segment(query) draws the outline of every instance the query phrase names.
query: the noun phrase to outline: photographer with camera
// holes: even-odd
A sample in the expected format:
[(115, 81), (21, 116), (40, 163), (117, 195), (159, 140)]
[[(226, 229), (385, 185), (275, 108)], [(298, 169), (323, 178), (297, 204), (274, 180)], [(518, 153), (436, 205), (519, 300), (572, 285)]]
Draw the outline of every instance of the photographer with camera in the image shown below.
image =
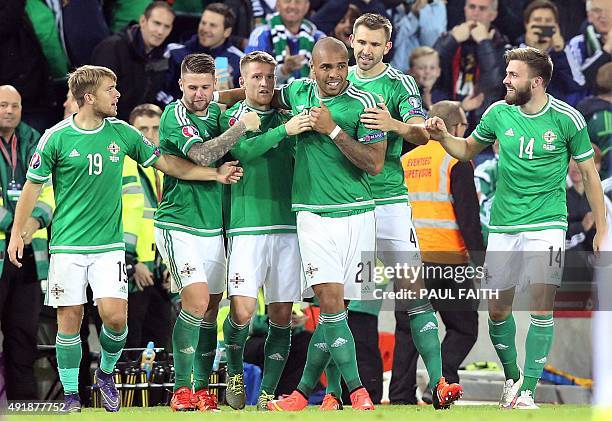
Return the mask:
[[(126, 158), (124, 163), (122, 199), (124, 228), (124, 238), (126, 246), (126, 267), (129, 280), (128, 291), (128, 332), (126, 348), (144, 348), (150, 340), (157, 346), (167, 348), (172, 334), (171, 311), (171, 302), (169, 296), (169, 272), (162, 263), (155, 244), (153, 222), (153, 217), (162, 193), (162, 174), (152, 167), (144, 168), (131, 159)], [(151, 104), (142, 104), (132, 109), (128, 121), (156, 145), (160, 145), (158, 133), (162, 111), (158, 106)], [(136, 352), (132, 358), (139, 356), (141, 352)]]
[(580, 70), (580, 66), (565, 43), (559, 24), (559, 16), (557, 6), (549, 0), (534, 0), (525, 8), (524, 15), (525, 34), (516, 41), (520, 48), (528, 46), (548, 53), (553, 61), (554, 69), (553, 75), (547, 91), (556, 98), (574, 106), (586, 95), (585, 78)]

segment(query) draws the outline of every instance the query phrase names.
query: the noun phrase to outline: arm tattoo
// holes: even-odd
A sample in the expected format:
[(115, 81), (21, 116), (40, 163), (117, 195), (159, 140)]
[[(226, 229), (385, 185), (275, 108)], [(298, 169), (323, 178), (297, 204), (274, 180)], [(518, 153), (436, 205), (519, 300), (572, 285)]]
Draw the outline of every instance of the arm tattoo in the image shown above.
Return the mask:
[(203, 166), (208, 166), (224, 156), (235, 144), (241, 136), (247, 132), (245, 124), (239, 121), (236, 124), (217, 137), (205, 142), (198, 142), (191, 147), (188, 153), (188, 157), (197, 164)]
[[(361, 169), (374, 176), (378, 172), (376, 168), (380, 153), (376, 150), (379, 148), (376, 144), (363, 144), (355, 140), (342, 130), (334, 140), (334, 142), (345, 156), (356, 166)], [(383, 154), (383, 161), (384, 159), (384, 152)]]

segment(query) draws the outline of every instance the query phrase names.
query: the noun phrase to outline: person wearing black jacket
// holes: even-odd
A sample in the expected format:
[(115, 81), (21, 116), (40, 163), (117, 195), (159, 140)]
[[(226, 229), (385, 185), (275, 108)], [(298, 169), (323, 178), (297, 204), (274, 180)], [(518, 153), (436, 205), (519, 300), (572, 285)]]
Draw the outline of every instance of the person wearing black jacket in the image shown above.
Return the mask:
[[(479, 215), (479, 204), (473, 179), (474, 175), (472, 163), (459, 161), (453, 164), (445, 160), (439, 167), (436, 159), (422, 160), (429, 153), (416, 151), (420, 148), (429, 148), (434, 157), (436, 148), (442, 148), (438, 142), (417, 148), (402, 158), (407, 183), (415, 217), (414, 221), (422, 254), (425, 285), (429, 291), (436, 290), (441, 299), (433, 298), (429, 301), (439, 313), (447, 331), (441, 346), (443, 375), (448, 383), (459, 383), (458, 368), (476, 342), (478, 333), (477, 301), (460, 297), (460, 293), (474, 288), (472, 277), (467, 276), (467, 257), (479, 268), (484, 264), (484, 248)], [(418, 179), (424, 180), (423, 174), (439, 171), (442, 178), (450, 167), (450, 192), (454, 221), (462, 241), (462, 245), (467, 253), (460, 253), (451, 246), (453, 236), (438, 238), (434, 240), (426, 238), (423, 228), (418, 218), (427, 202), (425, 195), (416, 184), (411, 190), (411, 179), (418, 183), (408, 172), (416, 170)], [(393, 403), (416, 403), (415, 391), (418, 354), (413, 342), (406, 312), (396, 311), (395, 351), (388, 399)], [(467, 127), (467, 119), (459, 103), (452, 101), (440, 101), (431, 107), (429, 115), (441, 117), (453, 135), (462, 137)], [(435, 251), (431, 243), (446, 238), (443, 252)], [(431, 394), (425, 390), (422, 398), (427, 403), (431, 403)], [(450, 291), (454, 298), (442, 299), (441, 291)], [(427, 164), (415, 166), (414, 161)], [(448, 233), (452, 229), (439, 230)], [(425, 185), (434, 182), (425, 180)], [(448, 277), (451, 270), (454, 276)]]
[(53, 95), (48, 64), (45, 57), (32, 25), (25, 11), (26, 0), (13, 0), (9, 1), (0, 1), (0, 37), (1, 41), (0, 56), (0, 85), (12, 85), (20, 92), (25, 113), (23, 119), (31, 123), (36, 123), (36, 121), (30, 121), (30, 114), (34, 115), (47, 110), (53, 106)]
[(438, 85), (446, 92), (446, 97), (450, 99), (460, 101), (467, 97), (484, 93), (484, 100), (480, 106), (468, 114), (468, 131), (474, 128), (484, 112), (490, 105), (504, 96), (506, 90), (501, 82), (505, 75), (505, 66), (504, 53), (508, 43), (507, 38), (491, 25), (497, 14), (497, 8), (498, 0), (489, 0), (489, 5), (483, 11), (481, 1), (473, 0), (467, 0), (464, 9), (466, 19), (463, 23), (453, 27), (451, 31), (440, 36), (434, 47), (439, 53), (442, 72)]
[(174, 10), (164, 1), (155, 1), (148, 6), (139, 20), (139, 24), (127, 27), (124, 31), (110, 36), (97, 45), (92, 54), (91, 64), (107, 67), (114, 71), (117, 76), (117, 88), (121, 94), (121, 98), (118, 104), (118, 119), (127, 120), (132, 109), (139, 104), (146, 103), (164, 104), (163, 99), (158, 94), (163, 88), (168, 67), (168, 59), (164, 57), (164, 43), (171, 31), (175, 15)]

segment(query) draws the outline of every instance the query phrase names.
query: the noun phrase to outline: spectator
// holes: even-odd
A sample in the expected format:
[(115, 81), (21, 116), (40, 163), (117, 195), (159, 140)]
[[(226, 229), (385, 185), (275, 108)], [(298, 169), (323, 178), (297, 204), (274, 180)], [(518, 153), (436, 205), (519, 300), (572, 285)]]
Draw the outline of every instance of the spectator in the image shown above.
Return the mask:
[[(592, 244), (596, 232), (595, 225), (595, 220), (586, 196), (583, 180), (577, 164), (572, 158), (569, 163), (568, 176), (572, 184), (567, 190), (568, 228), (566, 232), (566, 247), (565, 262), (563, 274), (563, 281), (578, 281), (591, 282), (593, 273), (593, 267), (589, 256), (593, 251)], [(601, 154), (598, 147), (593, 144), (595, 165), (598, 170), (601, 163)]]
[(111, 32), (116, 33), (123, 31), (132, 22), (137, 21), (151, 2), (151, 0), (104, 0), (104, 11), (107, 17)]
[(588, 86), (592, 93), (595, 92), (595, 82), (598, 69), (603, 65), (611, 61), (612, 45), (612, 2), (609, 0), (586, 0), (586, 7), (588, 23), (583, 32), (570, 40), (569, 45), (570, 49), (581, 67), (581, 70), (585, 77)]
[(497, 185), (498, 173), (499, 151), (499, 141), (496, 140), (492, 147), (494, 154), (492, 158), (484, 161), (475, 168), (474, 173), (474, 179), (480, 207), (480, 219), (483, 238), (486, 247), (488, 241), (489, 225), (491, 209), (495, 195)]
[(31, 22), (25, 12), (26, 0), (0, 1), (0, 39), (2, 39), (2, 48), (0, 48), (0, 85), (12, 85), (20, 93), (24, 110), (22, 119), (41, 131), (47, 127), (47, 121), (41, 122), (40, 113), (48, 113), (53, 104), (53, 94), (51, 88), (49, 67)]
[[(474, 288), (471, 277), (465, 275), (470, 259), (480, 268), (484, 262), (484, 247), (480, 228), (478, 200), (473, 180), (473, 167), (471, 162), (461, 162), (450, 156), (438, 142), (431, 141), (426, 145), (416, 148), (406, 154), (402, 159), (406, 182), (410, 186), (409, 195), (413, 211), (413, 221), (417, 231), (425, 271), (424, 282), (429, 290), (451, 290), (455, 298), (460, 297), (458, 290), (466, 291)], [(443, 375), (448, 382), (457, 383), (459, 379), (458, 371), (459, 367), (476, 342), (478, 331), (478, 316), (474, 300), (432, 299), (432, 305), (439, 311), (446, 328), (446, 334), (441, 347), (443, 366)], [(453, 136), (463, 136), (467, 127), (467, 118), (457, 101), (442, 101), (433, 105), (430, 111), (430, 117), (437, 116), (443, 119)], [(416, 366), (417, 352), (413, 344), (406, 340), (408, 349), (397, 350), (393, 367), (394, 379), (405, 385), (416, 384), (416, 372), (405, 370), (411, 366)], [(456, 274), (451, 279), (442, 273)]]
[[(464, 111), (468, 112), (469, 129), (474, 128), (484, 111), (494, 102), (503, 97), (505, 90), (500, 81), (505, 77), (505, 62), (503, 56), (507, 40), (491, 23), (497, 15), (498, 0), (467, 0), (464, 9), (466, 20), (439, 38), (434, 47), (439, 52), (442, 71), (440, 82), (440, 86), (446, 94), (447, 98), (461, 101), (467, 97), (470, 103), (469, 109), (464, 107)], [(478, 95), (482, 93), (485, 97), (480, 101)]]
[[(162, 177), (154, 167), (145, 168), (126, 156), (123, 169), (123, 186), (122, 198), (124, 233), (126, 248), (126, 265), (131, 266), (132, 270), (128, 269), (129, 283), (127, 348), (145, 347), (148, 341), (153, 341), (157, 347), (169, 348), (172, 331), (171, 314), (171, 303), (168, 295), (169, 281), (169, 273), (162, 265), (156, 246), (154, 235), (153, 216), (162, 193)], [(136, 107), (130, 114), (129, 122), (157, 146), (159, 146), (159, 128), (162, 111), (158, 106), (151, 104), (143, 104)]]
[(408, 61), (412, 51), (420, 46), (427, 46), (432, 47), (441, 34), (446, 31), (447, 19), (445, 2), (441, 0), (427, 1), (429, 0), (416, 0), (409, 9), (406, 3), (396, 7), (393, 20), (393, 25), (397, 32), (394, 45), (394, 55), (391, 63), (393, 67), (407, 73), (409, 64)]
[(164, 43), (171, 31), (175, 15), (174, 11), (165, 1), (154, 1), (146, 8), (137, 25), (130, 26), (120, 33), (112, 35), (101, 42), (94, 50), (92, 56), (92, 64), (108, 67), (117, 74), (117, 88), (122, 94), (118, 106), (118, 119), (127, 120), (132, 109), (137, 105), (142, 103), (161, 102), (163, 96), (157, 94), (163, 88), (168, 67), (168, 59), (163, 57), (164, 49)]
[(53, 78), (66, 78), (69, 65), (63, 39), (62, 12), (59, 3), (50, 2), (50, 4), (40, 1), (26, 1), (26, 12), (32, 23), (35, 32), (43, 51), (49, 65), (50, 73)]
[(310, 6), (308, 0), (277, 0), (276, 5), (278, 12), (272, 15), (267, 24), (256, 28), (251, 34), (245, 53), (258, 50), (270, 53), (278, 63), (276, 70), (277, 84), (282, 84), (295, 78), (310, 77), (310, 67), (311, 53), (315, 43), (325, 36), (314, 24), (305, 18)]
[(0, 246), (4, 257), (0, 261), (1, 280), (0, 299), (0, 313), (3, 338), (4, 373), (6, 388), (6, 396), (8, 400), (38, 400), (37, 385), (33, 368), (37, 353), (37, 339), (39, 315), (41, 308), (41, 287), (40, 280), (47, 278), (48, 266), (47, 226), (51, 223), (53, 208), (53, 193), (48, 185), (43, 186), (42, 194), (26, 224), (21, 235), (26, 245), (21, 261), (23, 266), (20, 270), (5, 258), (16, 205), (22, 189), (30, 160), (35, 161), (33, 157), (40, 136), (38, 132), (21, 121), (22, 104), (20, 94), (12, 85), (0, 86), (0, 149), (2, 157), (0, 159), (0, 185), (1, 189), (0, 202)]
[(248, 39), (256, 24), (260, 24), (263, 16), (255, 17), (255, 4), (259, 2), (259, 0), (224, 0), (224, 4), (236, 14), (236, 21), (233, 27), (231, 39), (232, 43), (240, 50), (244, 50), (248, 43)]
[(612, 120), (612, 62), (605, 64), (598, 69), (596, 83), (598, 95), (586, 98), (578, 104), (577, 108), (585, 118), (591, 142), (595, 143), (600, 149), (602, 157), (602, 163), (599, 176), (603, 179), (609, 178), (612, 167), (612, 154), (609, 153), (612, 146), (612, 127), (610, 123)]
[(358, 17), (361, 15), (361, 11), (357, 6), (350, 4), (341, 20), (337, 23), (329, 35), (341, 40), (347, 47), (349, 51), (349, 65), (355, 65), (352, 48), (349, 38), (353, 31), (353, 26)]
[(548, 92), (556, 98), (575, 106), (585, 93), (585, 81), (579, 65), (576, 61), (569, 48), (565, 43), (559, 23), (557, 6), (549, 0), (534, 0), (525, 8), (524, 17), (525, 34), (518, 39), (519, 47), (529, 46), (548, 53), (553, 61), (554, 69), (553, 75), (548, 87)]
[(73, 67), (78, 67), (89, 63), (91, 58), (91, 53), (95, 47), (104, 39), (110, 35), (110, 31), (106, 22), (102, 9), (101, 0), (87, 1), (66, 0), (62, 9), (63, 31), (66, 48), (70, 61)]
[(229, 82), (215, 86), (220, 90), (239, 86), (240, 68), (240, 58), (245, 54), (230, 43), (230, 36), (236, 21), (235, 13), (225, 5), (221, 3), (212, 3), (204, 10), (199, 23), (197, 34), (193, 35), (182, 47), (170, 50), (169, 69), (167, 75), (165, 93), (169, 94), (164, 98), (164, 103), (168, 104), (182, 95), (178, 85), (178, 80), (180, 76), (180, 68), (182, 61), (187, 55), (195, 53), (206, 53), (216, 58), (221, 57), (226, 57), (228, 61), (228, 74), (220, 75), (218, 71), (216, 75), (217, 79), (223, 78)]
[(428, 111), (431, 107), (433, 103), (446, 99), (443, 91), (436, 87), (436, 83), (440, 76), (441, 72), (438, 52), (432, 48), (427, 46), (414, 48), (410, 56), (409, 63), (410, 69), (408, 73), (413, 76), (418, 85), (421, 96), (424, 109)]

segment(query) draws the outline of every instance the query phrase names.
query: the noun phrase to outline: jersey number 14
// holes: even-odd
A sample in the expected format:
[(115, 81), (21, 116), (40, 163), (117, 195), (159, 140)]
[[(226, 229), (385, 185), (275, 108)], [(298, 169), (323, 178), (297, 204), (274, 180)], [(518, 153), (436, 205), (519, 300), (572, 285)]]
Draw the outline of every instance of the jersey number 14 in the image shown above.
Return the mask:
[(525, 139), (522, 135), (519, 140), (520, 140), (519, 158), (523, 158), (523, 154), (524, 155), (528, 156), (528, 159), (533, 159), (533, 149), (535, 140), (534, 138), (530, 138), (525, 146)]

